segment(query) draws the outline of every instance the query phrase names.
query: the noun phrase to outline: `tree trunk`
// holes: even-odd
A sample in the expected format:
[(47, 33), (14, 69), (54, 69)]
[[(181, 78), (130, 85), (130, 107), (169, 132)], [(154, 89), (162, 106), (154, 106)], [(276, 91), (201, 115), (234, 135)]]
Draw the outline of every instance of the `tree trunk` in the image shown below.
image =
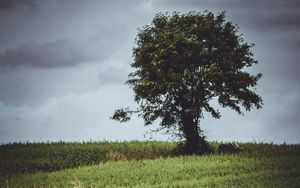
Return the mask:
[(197, 123), (195, 123), (193, 117), (190, 115), (185, 115), (182, 119), (182, 128), (183, 134), (186, 140), (183, 150), (184, 154), (189, 154), (187, 155), (194, 154), (203, 154), (209, 152), (209, 146), (204, 137), (200, 136), (199, 132), (200, 133)]

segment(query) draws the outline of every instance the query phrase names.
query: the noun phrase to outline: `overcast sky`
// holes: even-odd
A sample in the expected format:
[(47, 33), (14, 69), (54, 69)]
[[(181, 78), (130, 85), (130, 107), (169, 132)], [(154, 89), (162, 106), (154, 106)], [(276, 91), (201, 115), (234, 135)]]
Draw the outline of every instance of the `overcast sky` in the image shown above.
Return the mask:
[[(124, 124), (109, 120), (115, 109), (128, 106), (135, 107), (132, 90), (123, 84), (132, 70), (129, 65), (133, 61), (132, 54), (137, 28), (149, 24), (156, 13), (177, 11), (184, 13), (194, 10), (199, 11), (209, 10), (215, 13), (225, 10), (228, 20), (238, 25), (246, 41), (255, 44), (253, 51), (258, 63), (250, 71), (256, 73), (261, 72), (264, 76), (259, 82), (257, 88), (264, 101), (263, 109), (246, 112), (243, 117), (228, 109), (221, 109), (222, 117), (218, 120), (208, 116), (200, 123), (209, 140), (226, 141), (290, 143), (300, 143), (300, 83), (299, 65), (300, 39), (300, 0), (254, 0), (250, 1), (234, 0), (221, 1), (213, 0), (138, 0), (134, 1), (92, 0), (87, 1), (67, 0), (0, 0), (0, 143), (23, 141), (33, 141), (37, 142), (62, 140), (69, 141), (96, 140), (128, 140), (145, 139), (143, 135), (148, 130), (157, 126), (143, 127), (143, 120), (136, 118)], [(157, 134), (153, 138), (167, 140), (168, 136)], [(151, 137), (147, 134), (146, 139)]]

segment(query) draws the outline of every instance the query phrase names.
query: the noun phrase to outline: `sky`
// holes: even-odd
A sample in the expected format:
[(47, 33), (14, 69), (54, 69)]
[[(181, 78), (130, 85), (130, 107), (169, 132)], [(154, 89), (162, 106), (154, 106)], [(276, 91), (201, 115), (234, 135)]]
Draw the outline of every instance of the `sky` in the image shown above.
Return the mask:
[(132, 91), (125, 83), (128, 74), (134, 70), (129, 66), (133, 62), (132, 50), (135, 45), (134, 40), (137, 34), (137, 29), (150, 23), (156, 13), (177, 11), (183, 13), (208, 10), (214, 13), (226, 11), (227, 20), (239, 26), (239, 31), (247, 42), (256, 44), (253, 49), (254, 57), (259, 63), (248, 70), (255, 74), (261, 72), (263, 76), (256, 87), (263, 100), (263, 108), (245, 112), (242, 116), (229, 109), (220, 109), (222, 115), (221, 119), (215, 119), (206, 114), (200, 125), (209, 141), (246, 142), (300, 143), (300, 83), (300, 64), (299, 60), (300, 44), (300, 1), (296, 0), (229, 0), (225, 1), (207, 0), (93, 0), (86, 1), (74, 0), (0, 0), (0, 143), (19, 142), (73, 141), (132, 140), (154, 139), (159, 140), (170, 140), (170, 136), (161, 134), (148, 134), (149, 130), (154, 129), (158, 126), (158, 121), (147, 127), (143, 127), (143, 120), (134, 116), (131, 121), (121, 124), (110, 119), (115, 109), (122, 107), (136, 107)]

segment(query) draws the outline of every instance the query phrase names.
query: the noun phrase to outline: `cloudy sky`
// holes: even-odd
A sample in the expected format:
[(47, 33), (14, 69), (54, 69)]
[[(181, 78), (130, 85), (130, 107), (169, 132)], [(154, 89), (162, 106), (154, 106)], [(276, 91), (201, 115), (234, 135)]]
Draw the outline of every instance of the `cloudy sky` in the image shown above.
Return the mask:
[[(226, 141), (249, 141), (283, 143), (300, 143), (300, 83), (299, 65), (300, 39), (300, 0), (254, 0), (250, 1), (232, 0), (222, 1), (212, 0), (135, 0), (104, 1), (54, 0), (0, 0), (0, 143), (20, 141), (33, 141), (37, 142), (62, 140), (69, 141), (96, 140), (128, 140), (145, 139), (144, 134), (148, 130), (157, 126), (143, 127), (143, 120), (136, 118), (124, 124), (112, 121), (110, 117), (116, 108), (127, 106), (135, 107), (132, 91), (124, 83), (132, 70), (129, 65), (132, 61), (132, 49), (138, 28), (150, 23), (155, 14), (159, 12), (174, 11), (185, 13), (192, 10), (199, 11), (209, 10), (215, 13), (226, 10), (227, 19), (238, 25), (246, 41), (257, 45), (252, 49), (259, 64), (249, 70), (255, 73), (262, 72), (263, 77), (258, 84), (258, 93), (263, 97), (264, 105), (262, 109), (246, 112), (243, 117), (228, 109), (222, 109), (222, 118), (217, 120), (208, 116), (200, 123), (209, 140)], [(155, 139), (167, 140), (168, 136), (159, 134), (153, 135)], [(151, 135), (146, 134), (146, 139), (150, 139)]]

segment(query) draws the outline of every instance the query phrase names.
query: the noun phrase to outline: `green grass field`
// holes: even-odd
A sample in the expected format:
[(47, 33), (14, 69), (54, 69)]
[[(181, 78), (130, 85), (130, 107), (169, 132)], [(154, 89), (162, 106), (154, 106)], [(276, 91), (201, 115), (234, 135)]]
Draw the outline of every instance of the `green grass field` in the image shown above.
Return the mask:
[[(203, 156), (177, 156), (172, 152), (177, 144), (166, 142), (136, 142), (105, 142), (71, 143), (27, 144), (12, 144), (0, 146), (0, 175), (0, 187), (300, 187), (300, 145), (285, 145), (261, 144), (249, 143), (239, 144), (243, 151), (238, 154), (214, 154)], [(215, 149), (219, 143), (211, 143)]]

